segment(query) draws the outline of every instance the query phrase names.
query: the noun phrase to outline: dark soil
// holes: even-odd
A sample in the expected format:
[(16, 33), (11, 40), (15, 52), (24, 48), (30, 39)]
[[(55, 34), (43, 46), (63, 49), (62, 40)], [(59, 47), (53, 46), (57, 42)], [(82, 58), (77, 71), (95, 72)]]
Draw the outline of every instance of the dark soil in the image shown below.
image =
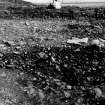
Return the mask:
[[(85, 103), (89, 103), (89, 105), (101, 105), (101, 103), (105, 100), (103, 97), (95, 98), (95, 94), (93, 94), (92, 89), (98, 86), (100, 88), (104, 87), (105, 79), (105, 73), (104, 69), (105, 69), (104, 65), (105, 61), (105, 48), (99, 48), (98, 46), (94, 45), (85, 46), (72, 45), (72, 47), (50, 47), (48, 48), (36, 46), (30, 47), (29, 49), (25, 49), (17, 55), (14, 50), (10, 53), (1, 53), (2, 55), (0, 59), (1, 65), (1, 69), (6, 68), (4, 69), (13, 70), (17, 70), (25, 73), (31, 76), (31, 78), (35, 78), (35, 80), (33, 79), (30, 80), (35, 88), (37, 88), (43, 91), (45, 95), (49, 95), (44, 98), (42, 103), (46, 105), (50, 105), (48, 103), (52, 104), (53, 105), (57, 102), (57, 105), (63, 104), (61, 105), (68, 105), (68, 104), (72, 105), (76, 104), (78, 99), (82, 97), (82, 101), (81, 104), (83, 104), (88, 105)], [(21, 80), (21, 78), (18, 82), (21, 86), (25, 87), (29, 86), (27, 84), (27, 79)], [(32, 97), (31, 101), (33, 104), (31, 105), (34, 105), (35, 103)], [(71, 86), (71, 89), (70, 89), (66, 86)], [(79, 48), (80, 50), (78, 51), (75, 50)], [(64, 95), (68, 93), (68, 96)], [(49, 98), (49, 101), (45, 99)], [(36, 104), (40, 105), (40, 102)]]

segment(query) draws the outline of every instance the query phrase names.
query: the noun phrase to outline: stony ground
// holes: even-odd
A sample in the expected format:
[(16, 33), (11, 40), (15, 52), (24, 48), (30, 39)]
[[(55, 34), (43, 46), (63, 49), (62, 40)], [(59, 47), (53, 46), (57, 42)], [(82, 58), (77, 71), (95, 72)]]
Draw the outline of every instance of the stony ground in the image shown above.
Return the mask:
[[(41, 19), (33, 20), (5, 20), (1, 19), (0, 22), (0, 105), (101, 105), (105, 100), (105, 78), (104, 80), (105, 74), (104, 68), (105, 62), (105, 48), (103, 47), (101, 48), (95, 45), (91, 45), (91, 40), (96, 38), (100, 38), (104, 39), (105, 37), (104, 32), (105, 34), (105, 29), (104, 20), (95, 20), (91, 21), (85, 20), (77, 20), (57, 19), (39, 20)], [(87, 45), (81, 44), (83, 45), (68, 44), (66, 39), (70, 39), (73, 37), (81, 38), (88, 37), (89, 39), (89, 44)]]

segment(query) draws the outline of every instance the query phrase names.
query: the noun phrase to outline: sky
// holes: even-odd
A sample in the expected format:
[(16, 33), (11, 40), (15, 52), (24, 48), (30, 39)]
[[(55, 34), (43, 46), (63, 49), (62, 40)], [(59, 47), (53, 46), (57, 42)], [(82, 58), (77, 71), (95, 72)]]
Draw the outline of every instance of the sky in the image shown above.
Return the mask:
[[(66, 3), (71, 3), (74, 2), (72, 3), (77, 2), (105, 2), (105, 0), (63, 0), (63, 2)], [(22, 1), (26, 1), (34, 3), (49, 3), (54, 0), (24, 0)], [(62, 1), (62, 0), (61, 0), (61, 1)]]

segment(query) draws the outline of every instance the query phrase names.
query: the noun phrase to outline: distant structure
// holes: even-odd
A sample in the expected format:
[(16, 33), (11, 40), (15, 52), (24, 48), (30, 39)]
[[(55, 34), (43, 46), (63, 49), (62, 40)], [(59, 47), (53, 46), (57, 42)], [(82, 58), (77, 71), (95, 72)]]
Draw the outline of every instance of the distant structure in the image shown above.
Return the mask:
[(62, 1), (60, 0), (53, 0), (53, 4), (56, 9), (61, 9), (61, 7)]
[(56, 9), (60, 9), (62, 4), (62, 1), (64, 0), (24, 0), (22, 1), (30, 2), (34, 4), (36, 4), (41, 5), (39, 4), (50, 5), (51, 7), (51, 5), (55, 7)]
[[(105, 0), (21, 0), (24, 1), (28, 2), (38, 5), (49, 5), (50, 3), (50, 7), (52, 5), (53, 6), (57, 9), (59, 9), (63, 6), (73, 6), (84, 7), (88, 7), (92, 6), (90, 7), (97, 6), (95, 7), (105, 6)], [(15, 0), (12, 0), (14, 1), (15, 2)], [(17, 1), (18, 1), (20, 0), (16, 0)], [(6, 0), (2, 0), (4, 1)]]

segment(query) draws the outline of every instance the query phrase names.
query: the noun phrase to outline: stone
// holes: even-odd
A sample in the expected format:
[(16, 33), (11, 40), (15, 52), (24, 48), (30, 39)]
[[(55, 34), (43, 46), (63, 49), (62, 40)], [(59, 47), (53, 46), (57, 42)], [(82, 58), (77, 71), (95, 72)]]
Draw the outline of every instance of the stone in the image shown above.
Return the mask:
[(19, 45), (23, 46), (21, 45), (26, 45), (26, 42), (25, 41), (21, 41), (20, 40)]
[(96, 45), (100, 47), (104, 47), (105, 45), (105, 40), (104, 40), (100, 38), (98, 39), (93, 39), (91, 42), (92, 45)]
[(17, 51), (12, 52), (15, 54), (21, 54), (19, 53), (21, 52)]
[(16, 46), (16, 49), (21, 49), (21, 46)]
[(11, 40), (6, 41), (8, 40), (3, 40), (4, 44), (11, 46), (12, 44), (12, 46), (16, 45), (14, 41), (9, 41)]
[(81, 38), (83, 39), (73, 37), (72, 39), (68, 39), (67, 42), (68, 43), (75, 44), (79, 44), (83, 43), (87, 44), (88, 42), (88, 38), (87, 37), (85, 38)]
[(29, 26), (30, 25), (29, 21), (26, 21), (25, 24), (27, 26)]
[(42, 90), (40, 90), (40, 88), (38, 93), (41, 100), (43, 100), (45, 96)]
[(67, 84), (67, 89), (72, 89), (72, 86), (68, 85)]
[(96, 92), (96, 97), (98, 97), (102, 96), (102, 92), (100, 88), (96, 87), (95, 89), (94, 87), (95, 94)]
[(3, 55), (4, 54), (0, 53), (0, 57), (3, 57)]
[(99, 46), (100, 42), (98, 39), (93, 39), (91, 43), (92, 45), (96, 45)]
[(44, 52), (40, 52), (39, 54), (40, 58), (47, 58), (47, 56)]
[(7, 76), (5, 72), (1, 72), (3, 73), (0, 75), (2, 77), (6, 77)]
[(6, 46), (4, 44), (0, 44), (0, 48), (2, 49)]
[(69, 98), (71, 96), (70, 92), (66, 91), (64, 91), (64, 93), (65, 97)]

